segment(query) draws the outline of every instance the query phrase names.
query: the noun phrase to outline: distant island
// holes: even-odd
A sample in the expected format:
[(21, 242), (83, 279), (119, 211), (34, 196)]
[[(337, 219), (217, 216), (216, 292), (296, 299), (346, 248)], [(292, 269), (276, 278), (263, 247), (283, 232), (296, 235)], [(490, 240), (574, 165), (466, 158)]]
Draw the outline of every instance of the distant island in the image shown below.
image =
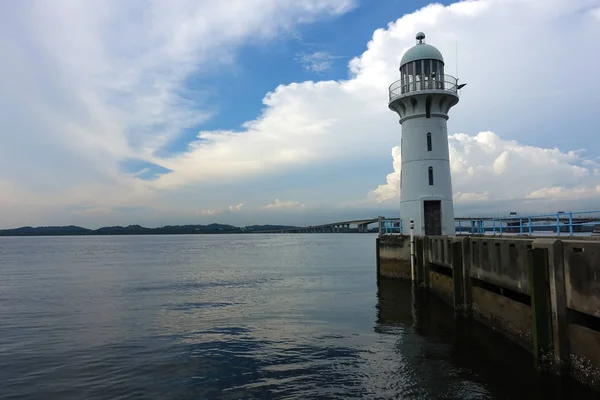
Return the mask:
[(71, 226), (24, 227), (0, 230), (0, 236), (53, 236), (82, 235), (149, 235), (172, 234), (224, 234), (255, 233), (298, 228), (293, 226), (275, 225), (256, 225), (245, 227), (239, 227), (214, 223), (207, 225), (185, 225), (165, 226), (157, 228), (148, 228), (137, 225), (104, 227), (94, 230), (71, 225)]

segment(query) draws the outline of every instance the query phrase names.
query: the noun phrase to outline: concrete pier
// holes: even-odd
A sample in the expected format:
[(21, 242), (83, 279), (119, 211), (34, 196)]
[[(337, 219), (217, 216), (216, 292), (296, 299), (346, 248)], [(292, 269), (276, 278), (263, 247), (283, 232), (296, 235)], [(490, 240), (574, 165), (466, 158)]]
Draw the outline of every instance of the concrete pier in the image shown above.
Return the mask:
[(585, 384), (600, 389), (600, 240), (574, 240), (473, 237), (415, 237), (414, 276), (411, 272), (410, 238), (406, 236), (385, 235), (377, 238), (377, 277), (414, 279), (414, 285), (431, 291), (453, 307), (457, 316), (464, 316), (475, 319), (496, 330), (531, 352), (537, 369), (563, 375), (568, 375)]

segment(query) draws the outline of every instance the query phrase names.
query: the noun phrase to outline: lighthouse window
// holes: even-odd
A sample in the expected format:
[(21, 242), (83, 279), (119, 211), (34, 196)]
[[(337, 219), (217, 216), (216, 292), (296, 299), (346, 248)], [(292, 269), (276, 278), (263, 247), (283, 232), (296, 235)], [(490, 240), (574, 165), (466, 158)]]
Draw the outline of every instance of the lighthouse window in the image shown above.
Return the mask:
[(433, 167), (430, 166), (428, 169), (429, 186), (434, 184), (433, 175)]
[(432, 142), (431, 133), (427, 133), (427, 151), (432, 151)]
[(414, 62), (415, 68), (415, 75), (420, 76), (422, 75), (422, 64), (421, 60), (419, 60)]
[(444, 74), (444, 66), (443, 62), (439, 61), (438, 62), (438, 70), (436, 71), (437, 77), (438, 75), (437, 81), (438, 79), (438, 86), (440, 89), (444, 89), (444, 83), (445, 79)]
[(437, 60), (433, 60), (432, 63), (431, 80), (432, 78), (432, 87), (435, 89), (441, 89), (439, 71), (439, 67), (440, 61)]
[(422, 60), (417, 60), (419, 61), (415, 61), (415, 79), (417, 83), (416, 84), (416, 90), (421, 90), (423, 89), (422, 85), (423, 79), (422, 74), (423, 76)]
[(424, 77), (425, 85), (424, 89), (431, 89), (433, 88), (431, 84), (431, 60), (425, 60), (423, 61), (424, 67)]

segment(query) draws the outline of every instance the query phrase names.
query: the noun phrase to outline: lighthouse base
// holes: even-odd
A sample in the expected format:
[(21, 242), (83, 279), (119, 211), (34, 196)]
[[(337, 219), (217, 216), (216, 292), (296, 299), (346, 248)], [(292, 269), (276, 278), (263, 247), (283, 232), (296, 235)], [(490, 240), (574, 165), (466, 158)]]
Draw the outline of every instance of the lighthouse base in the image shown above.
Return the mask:
[(410, 235), (410, 220), (414, 220), (414, 235), (419, 236), (455, 236), (455, 227), (453, 207), (453, 202), (450, 200), (441, 200), (438, 198), (429, 198), (413, 201), (405, 201), (401, 202), (400, 213), (402, 221), (403, 235)]

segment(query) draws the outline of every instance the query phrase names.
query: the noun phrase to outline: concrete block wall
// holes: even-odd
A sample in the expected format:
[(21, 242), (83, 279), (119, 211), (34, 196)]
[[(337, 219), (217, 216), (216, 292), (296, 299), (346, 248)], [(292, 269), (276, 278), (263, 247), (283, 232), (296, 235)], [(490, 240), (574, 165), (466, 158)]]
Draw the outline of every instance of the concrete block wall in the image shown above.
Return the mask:
[(562, 246), (566, 305), (568, 312), (566, 321), (567, 327), (567, 338), (563, 338), (562, 344), (568, 347), (569, 360), (574, 374), (581, 379), (592, 380), (596, 386), (600, 386), (600, 375), (598, 371), (600, 365), (600, 242), (563, 241)]
[[(427, 253), (425, 261), (430, 267), (427, 270), (429, 288), (441, 297), (446, 302), (453, 305), (454, 295), (454, 291), (452, 273), (451, 246), (454, 240), (450, 237), (439, 236), (427, 238), (426, 243)], [(424, 238), (417, 238), (420, 242)]]
[(531, 348), (532, 343), (531, 332), (531, 326), (530, 285), (527, 266), (528, 260), (527, 251), (532, 248), (532, 240), (477, 237), (468, 237), (463, 239), (469, 245), (465, 255), (469, 262), (469, 274), (463, 278), (469, 280), (471, 302), (466, 305), (475, 318), (501, 332), (525, 348)]
[(409, 237), (398, 235), (387, 235), (376, 238), (377, 244), (377, 266), (378, 276), (392, 278), (398, 278), (411, 279), (410, 252), (410, 242)]
[[(454, 306), (456, 313), (472, 317), (501, 332), (514, 341), (532, 352), (538, 368), (572, 376), (584, 383), (600, 388), (600, 241), (517, 238), (477, 237), (415, 237), (415, 284), (427, 288)], [(405, 236), (389, 238), (378, 237), (378, 275), (411, 279), (410, 258), (410, 239)]]
[(428, 237), (428, 258), (429, 262), (433, 263), (439, 266), (443, 266), (451, 269), (451, 252), (450, 247), (454, 240), (452, 237), (437, 236), (439, 237)]
[(566, 293), (568, 306), (570, 308), (589, 315), (600, 317), (600, 242), (585, 242), (563, 241), (563, 250), (564, 266), (566, 278)]
[(476, 279), (503, 287), (524, 294), (529, 295), (529, 287), (526, 251), (531, 249), (533, 240), (521, 239), (510, 239), (496, 238), (475, 237), (466, 239), (470, 241), (471, 277)]

